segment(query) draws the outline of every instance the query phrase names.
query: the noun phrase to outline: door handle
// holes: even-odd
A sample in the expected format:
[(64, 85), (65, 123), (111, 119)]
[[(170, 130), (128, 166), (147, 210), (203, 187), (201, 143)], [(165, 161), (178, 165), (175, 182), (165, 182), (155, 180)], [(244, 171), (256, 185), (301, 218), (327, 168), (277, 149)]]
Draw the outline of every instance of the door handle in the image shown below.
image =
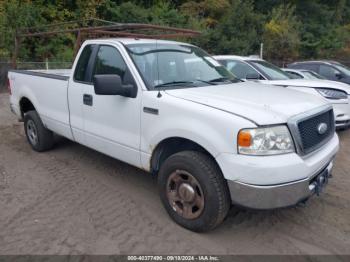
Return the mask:
[(83, 102), (85, 105), (92, 106), (93, 104), (93, 96), (88, 94), (84, 94), (83, 97)]

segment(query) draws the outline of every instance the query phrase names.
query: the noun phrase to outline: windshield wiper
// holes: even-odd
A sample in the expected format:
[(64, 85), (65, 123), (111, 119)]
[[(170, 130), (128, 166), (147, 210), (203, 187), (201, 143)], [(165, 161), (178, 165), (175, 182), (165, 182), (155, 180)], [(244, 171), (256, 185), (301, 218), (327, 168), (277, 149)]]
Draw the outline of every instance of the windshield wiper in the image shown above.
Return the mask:
[(217, 85), (215, 83), (211, 81), (207, 81), (199, 79), (196, 79), (197, 82), (200, 82), (211, 85)]
[(208, 82), (211, 82), (212, 83), (227, 82), (233, 83), (244, 82), (244, 81), (238, 78), (231, 79), (226, 77), (220, 77), (222, 78), (213, 79)]
[(194, 84), (194, 82), (190, 81), (171, 81), (173, 82), (169, 82), (161, 84), (155, 85), (154, 88), (162, 87), (171, 86), (179, 86), (183, 85)]
[(207, 81), (211, 83), (220, 82), (229, 82), (227, 81), (231, 82), (231, 79), (230, 79), (226, 77), (222, 77), (214, 79)]

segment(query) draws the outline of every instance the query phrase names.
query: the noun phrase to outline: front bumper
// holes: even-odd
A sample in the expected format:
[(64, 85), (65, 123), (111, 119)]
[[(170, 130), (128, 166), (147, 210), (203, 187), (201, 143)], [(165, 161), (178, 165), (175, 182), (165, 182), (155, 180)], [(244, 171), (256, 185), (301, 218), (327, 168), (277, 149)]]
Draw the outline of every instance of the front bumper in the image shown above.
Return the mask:
[(300, 156), (294, 153), (281, 155), (269, 156), (251, 156), (228, 154), (220, 154), (216, 159), (229, 186), (231, 197), (233, 203), (242, 206), (255, 209), (271, 209), (283, 207), (292, 206), (310, 197), (314, 192), (312, 185), (314, 179), (326, 169), (331, 171), (334, 158), (339, 148), (339, 140), (337, 134), (326, 144), (314, 152), (304, 156)]
[(350, 120), (339, 120), (337, 121), (336, 122), (336, 126), (337, 130), (340, 129), (345, 129), (349, 127), (350, 127)]
[[(319, 192), (320, 188), (320, 183), (325, 183), (332, 172), (333, 164), (333, 159), (328, 165), (319, 172), (309, 178), (289, 183), (275, 185), (263, 186), (251, 185), (234, 181), (228, 181), (228, 184), (233, 204), (254, 209), (265, 209), (263, 210), (292, 206), (306, 200), (314, 194)], [(318, 177), (320, 181), (316, 181)]]
[(350, 127), (350, 104), (346, 103), (347, 104), (339, 103), (340, 104), (334, 103), (333, 105), (336, 123), (336, 127), (337, 129), (341, 129), (345, 128)]

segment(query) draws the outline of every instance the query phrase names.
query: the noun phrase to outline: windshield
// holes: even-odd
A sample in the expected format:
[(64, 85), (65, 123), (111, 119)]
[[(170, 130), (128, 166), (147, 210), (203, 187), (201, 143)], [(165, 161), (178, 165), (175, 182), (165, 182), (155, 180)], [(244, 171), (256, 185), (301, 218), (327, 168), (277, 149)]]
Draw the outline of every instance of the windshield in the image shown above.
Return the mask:
[(276, 66), (265, 61), (259, 61), (251, 60), (253, 61), (249, 61), (253, 66), (270, 80), (287, 80), (292, 78), (285, 72)]
[(240, 81), (222, 65), (199, 48), (193, 46), (177, 44), (151, 43), (153, 44), (146, 43), (142, 44), (131, 44), (127, 45), (128, 51), (146, 84), (149, 89), (166, 88), (178, 88), (204, 86), (230, 83)]
[(349, 76), (350, 76), (350, 68), (347, 67), (343, 65), (339, 64), (333, 64), (333, 66), (334, 66), (343, 73)]
[(324, 77), (314, 72), (310, 71), (303, 71), (303, 73), (307, 79), (325, 79)]
[(293, 71), (285, 71), (289, 76), (291, 79), (301, 79), (304, 77), (299, 74)]

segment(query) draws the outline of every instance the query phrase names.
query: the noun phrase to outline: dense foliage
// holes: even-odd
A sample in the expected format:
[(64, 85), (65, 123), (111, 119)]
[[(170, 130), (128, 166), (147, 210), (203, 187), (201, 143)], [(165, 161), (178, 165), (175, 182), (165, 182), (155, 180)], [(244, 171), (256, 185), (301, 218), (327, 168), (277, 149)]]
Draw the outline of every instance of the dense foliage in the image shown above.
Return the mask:
[[(350, 0), (201, 0), (152, 1), (132, 0), (128, 1), (108, 0), (0, 0), (0, 57), (10, 57), (14, 49), (14, 34), (18, 28), (94, 17), (117, 22), (135, 22), (159, 24), (196, 29), (203, 32), (202, 36), (188, 40), (215, 54), (235, 54), (244, 55), (259, 54), (260, 43), (264, 42), (264, 53), (267, 58), (286, 61), (298, 58), (335, 58), (350, 59)], [(44, 38), (24, 39), (20, 52), (22, 60), (42, 60), (46, 59), (64, 61), (70, 60), (73, 55), (75, 35), (63, 35)]]

